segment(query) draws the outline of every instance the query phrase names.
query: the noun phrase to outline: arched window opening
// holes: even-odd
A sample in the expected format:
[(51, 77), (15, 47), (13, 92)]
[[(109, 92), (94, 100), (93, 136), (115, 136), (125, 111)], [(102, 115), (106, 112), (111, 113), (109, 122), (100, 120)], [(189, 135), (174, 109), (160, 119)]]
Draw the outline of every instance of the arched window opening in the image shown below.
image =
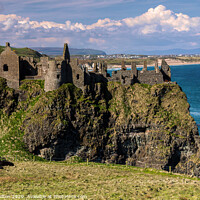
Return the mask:
[(79, 78), (79, 74), (77, 74), (77, 81)]
[(9, 65), (5, 64), (3, 66), (3, 71), (8, 71), (8, 66)]
[(57, 75), (57, 79), (61, 78), (60, 77), (60, 75)]

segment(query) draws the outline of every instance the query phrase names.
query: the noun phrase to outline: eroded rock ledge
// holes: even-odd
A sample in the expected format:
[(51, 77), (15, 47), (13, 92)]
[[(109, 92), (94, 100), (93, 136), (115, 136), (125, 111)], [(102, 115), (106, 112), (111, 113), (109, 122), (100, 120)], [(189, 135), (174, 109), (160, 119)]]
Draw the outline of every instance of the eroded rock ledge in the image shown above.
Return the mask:
[(199, 139), (197, 127), (195, 121), (190, 115), (186, 96), (178, 85), (174, 84), (163, 84), (151, 86), (138, 84), (131, 86), (122, 86), (121, 84), (109, 82), (107, 86), (102, 84), (97, 84), (94, 88), (86, 87), (83, 92), (72, 85), (64, 85), (55, 92), (44, 94), (24, 121), (24, 141), (27, 145), (29, 151), (47, 158), (51, 157), (56, 160), (63, 160), (71, 156), (77, 155), (84, 159), (88, 158), (92, 161), (112, 163), (128, 164), (142, 167), (146, 166), (168, 170), (170, 165), (174, 171), (185, 173), (192, 173), (198, 177), (200, 168), (199, 161)]

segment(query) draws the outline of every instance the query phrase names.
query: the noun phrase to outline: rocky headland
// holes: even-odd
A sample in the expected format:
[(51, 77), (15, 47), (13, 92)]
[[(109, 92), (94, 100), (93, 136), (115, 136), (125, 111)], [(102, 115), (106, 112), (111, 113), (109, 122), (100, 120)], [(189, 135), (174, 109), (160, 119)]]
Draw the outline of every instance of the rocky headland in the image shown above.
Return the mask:
[(18, 155), (23, 156), (27, 156), (37, 155), (46, 159), (59, 160), (64, 160), (74, 156), (80, 157), (84, 160), (88, 159), (95, 162), (125, 164), (143, 167), (150, 167), (188, 174), (200, 177), (200, 162), (199, 157), (200, 149), (200, 139), (196, 123), (189, 113), (189, 106), (186, 95), (182, 91), (179, 85), (170, 83), (157, 84), (152, 86), (144, 84), (135, 84), (132, 86), (126, 86), (116, 82), (101, 83), (91, 86), (87, 86), (82, 90), (76, 87), (72, 84), (65, 84), (55, 91), (45, 93), (43, 89), (43, 81), (23, 81), (18, 91), (11, 89), (6, 86), (6, 81), (0, 78), (0, 111), (1, 115), (0, 130), (0, 155), (10, 157)]

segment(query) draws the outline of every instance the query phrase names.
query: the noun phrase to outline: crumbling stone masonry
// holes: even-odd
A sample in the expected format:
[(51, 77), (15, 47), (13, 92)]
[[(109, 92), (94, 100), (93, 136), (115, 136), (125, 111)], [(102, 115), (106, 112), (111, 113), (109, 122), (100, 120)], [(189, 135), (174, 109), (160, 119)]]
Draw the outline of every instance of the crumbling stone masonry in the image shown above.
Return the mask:
[(72, 83), (79, 88), (83, 89), (85, 85), (93, 85), (96, 83), (106, 82), (111, 81), (120, 82), (125, 85), (131, 85), (135, 83), (143, 83), (153, 85), (171, 81), (171, 70), (168, 64), (163, 59), (161, 69), (159, 69), (157, 60), (155, 66), (155, 70), (151, 71), (147, 71), (147, 63), (145, 60), (142, 71), (138, 71), (135, 63), (131, 63), (131, 70), (127, 70), (126, 66), (124, 61), (122, 61), (122, 66), (121, 70), (112, 72), (112, 78), (107, 72), (107, 67), (106, 63), (102, 62), (95, 62), (92, 64), (93, 68), (93, 71), (88, 71), (86, 64), (79, 64), (78, 59), (70, 61), (70, 56), (68, 46), (67, 44), (64, 44), (63, 57), (56, 57), (55, 59), (51, 59), (47, 57), (41, 57), (39, 62), (37, 62), (31, 57), (22, 57), (18, 56), (15, 52), (11, 50), (9, 43), (6, 43), (6, 47), (4, 51), (0, 54), (0, 76), (6, 79), (9, 87), (16, 89), (18, 89), (20, 85), (20, 81), (24, 79), (36, 79), (45, 80), (45, 86), (44, 88), (46, 92), (54, 90), (58, 88), (65, 83)]
[(6, 79), (7, 81), (8, 86), (12, 88), (16, 89), (19, 87), (20, 73), (21, 67), (20, 63), (20, 58), (16, 53), (11, 50), (10, 45), (9, 43), (6, 43), (6, 47), (5, 51), (2, 52), (0, 56), (0, 76)]
[(151, 71), (147, 70), (147, 63), (148, 62), (144, 61), (144, 66), (142, 70), (141, 71), (137, 70), (136, 65), (137, 64), (133, 63), (131, 65), (131, 71), (126, 70), (124, 66), (124, 62), (122, 65), (122, 69), (118, 71), (113, 71), (112, 73), (112, 77), (108, 79), (110, 80), (108, 81), (116, 81), (120, 82), (125, 85), (131, 85), (135, 83), (140, 83), (153, 85), (171, 81), (171, 70), (168, 64), (163, 60), (161, 65), (161, 69), (159, 69), (157, 60), (155, 64), (155, 69)]

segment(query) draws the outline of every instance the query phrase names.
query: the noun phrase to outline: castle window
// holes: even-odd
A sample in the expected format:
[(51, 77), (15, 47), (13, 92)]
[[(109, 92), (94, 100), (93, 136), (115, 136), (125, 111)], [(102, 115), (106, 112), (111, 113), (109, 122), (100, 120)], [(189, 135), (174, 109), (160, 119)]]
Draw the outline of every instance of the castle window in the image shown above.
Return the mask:
[(57, 75), (57, 79), (61, 78), (60, 77), (60, 75)]
[(8, 71), (8, 66), (9, 65), (5, 64), (3, 66), (3, 71)]
[(79, 78), (79, 74), (77, 74), (76, 78), (77, 76), (77, 81)]

